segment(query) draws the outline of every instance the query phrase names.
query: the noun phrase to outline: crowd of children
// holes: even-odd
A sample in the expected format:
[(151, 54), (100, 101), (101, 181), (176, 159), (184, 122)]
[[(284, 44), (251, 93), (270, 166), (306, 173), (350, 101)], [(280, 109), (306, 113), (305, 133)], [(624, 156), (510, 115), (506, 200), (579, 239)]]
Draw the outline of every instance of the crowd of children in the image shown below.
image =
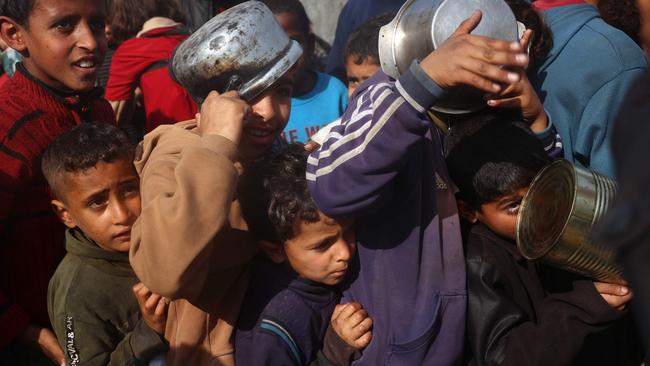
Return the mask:
[[(240, 31), (238, 43), (264, 49), (255, 70), (226, 70), (242, 82), (223, 85), (206, 69), (195, 71), (205, 78), (200, 88), (182, 85), (168, 69), (178, 44), (198, 46), (202, 33), (188, 30), (180, 5), (173, 0), (0, 0), (0, 39), (22, 57), (12, 76), (3, 76), (0, 91), (0, 364), (43, 365), (576, 365), (588, 364), (641, 365), (643, 357), (627, 309), (634, 292), (626, 285), (606, 283), (572, 275), (523, 258), (515, 243), (515, 224), (522, 200), (536, 173), (558, 156), (607, 175), (615, 174), (610, 138), (618, 108), (632, 82), (646, 73), (647, 62), (641, 49), (625, 34), (602, 21), (595, 7), (577, 0), (504, 0), (526, 29), (515, 43), (471, 34), (483, 17), (475, 10), (446, 41), (394, 79), (383, 73), (377, 47), (380, 28), (392, 20), (402, 1), (380, 1), (354, 14), (362, 2), (351, 0), (340, 19), (356, 18), (332, 65), (344, 65), (347, 85), (311, 65), (315, 37), (303, 6), (299, 0), (251, 0), (215, 16), (211, 24)], [(470, 114), (450, 116), (431, 111), (448, 90), (463, 84), (484, 92), (485, 107)], [(238, 91), (251, 72), (275, 74), (247, 100)], [(140, 117), (132, 112), (138, 103), (145, 110), (146, 134), (136, 147), (127, 127)], [(107, 33), (115, 45), (105, 86), (98, 80), (107, 49)], [(274, 31), (283, 34), (288, 46), (262, 44)], [(237, 59), (240, 48), (223, 50), (224, 63)], [(257, 24), (272, 24), (256, 33), (248, 31)], [(300, 45), (301, 57), (285, 51)], [(316, 144), (310, 138), (327, 124)]]

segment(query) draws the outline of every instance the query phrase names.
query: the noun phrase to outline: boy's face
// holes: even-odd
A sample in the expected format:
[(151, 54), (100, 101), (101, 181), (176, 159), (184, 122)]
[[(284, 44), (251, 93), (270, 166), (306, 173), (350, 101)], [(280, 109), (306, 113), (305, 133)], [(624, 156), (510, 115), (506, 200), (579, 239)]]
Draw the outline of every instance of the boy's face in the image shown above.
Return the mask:
[(100, 162), (94, 167), (85, 171), (76, 173), (65, 173), (62, 178), (61, 185), (65, 191), (61, 193), (64, 199), (51, 201), (57, 214), (66, 226), (70, 228), (78, 227), (101, 247), (107, 250), (121, 252), (128, 252), (130, 245), (130, 237), (131, 227), (140, 214), (141, 207), (139, 185), (139, 178), (131, 159), (122, 159), (110, 163)]
[(102, 64), (106, 48), (104, 29), (106, 19), (104, 0), (36, 0), (26, 25), (20, 25), (4, 19), (2, 37), (9, 38), (8, 45), (25, 55), (24, 64), (26, 69), (39, 80), (49, 86), (63, 91), (87, 91), (95, 86), (98, 68)]
[(244, 125), (240, 145), (240, 152), (245, 159), (252, 159), (260, 157), (271, 147), (273, 143), (280, 135), (284, 129), (288, 121), (291, 107), (291, 98), (293, 90), (293, 83), (294, 71), (290, 70), (270, 87), (249, 103), (252, 111)]
[(297, 77), (301, 78), (303, 73), (307, 67), (307, 62), (312, 52), (314, 40), (312, 34), (305, 34), (301, 28), (298, 19), (293, 14), (287, 13), (274, 14), (277, 21), (287, 34), (290, 39), (294, 40), (302, 47), (303, 51), (302, 55), (296, 63), (295, 69), (296, 71)]
[(355, 56), (348, 56), (345, 62), (348, 84), (348, 92), (350, 97), (358, 87), (362, 83), (376, 73), (380, 67), (374, 59), (369, 57), (365, 58), (361, 64), (356, 64), (354, 61)]
[(328, 285), (335, 285), (341, 282), (344, 278), (356, 249), (356, 241), (354, 221), (350, 219), (340, 220), (335, 220), (328, 217), (319, 212), (319, 221), (312, 223), (300, 222), (294, 237), (284, 243), (284, 255), (286, 259), (299, 276), (316, 282)]
[(495, 201), (482, 204), (480, 210), (476, 211), (476, 219), (488, 227), (492, 231), (499, 235), (508, 239), (515, 240), (516, 236), (516, 226), (517, 218), (522, 200), (528, 190), (528, 186), (518, 190)]

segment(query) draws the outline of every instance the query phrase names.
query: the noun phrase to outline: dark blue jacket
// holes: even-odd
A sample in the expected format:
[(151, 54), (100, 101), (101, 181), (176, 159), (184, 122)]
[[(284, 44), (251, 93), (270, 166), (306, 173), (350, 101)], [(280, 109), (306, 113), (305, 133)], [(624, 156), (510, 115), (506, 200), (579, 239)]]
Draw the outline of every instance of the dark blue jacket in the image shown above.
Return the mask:
[(344, 300), (360, 302), (373, 320), (373, 338), (357, 363), (364, 365), (455, 365), (463, 357), (466, 299), (465, 267), (454, 190), (446, 168), (442, 151), (441, 133), (426, 116), (426, 110), (443, 92), (415, 62), (409, 71), (395, 82), (380, 71), (357, 89), (339, 125), (333, 127), (321, 148), (309, 157), (307, 171), (308, 187), (317, 206), (329, 217), (348, 216), (357, 218), (357, 259), (351, 263), (349, 289), (344, 292)]
[(338, 302), (339, 296), (335, 288), (300, 278), (284, 265), (274, 264), (264, 256), (260, 256), (253, 263), (253, 276), (241, 309), (235, 337), (235, 356), (237, 365), (306, 365), (315, 359), (318, 351), (322, 348), (322, 344), (334, 307)]

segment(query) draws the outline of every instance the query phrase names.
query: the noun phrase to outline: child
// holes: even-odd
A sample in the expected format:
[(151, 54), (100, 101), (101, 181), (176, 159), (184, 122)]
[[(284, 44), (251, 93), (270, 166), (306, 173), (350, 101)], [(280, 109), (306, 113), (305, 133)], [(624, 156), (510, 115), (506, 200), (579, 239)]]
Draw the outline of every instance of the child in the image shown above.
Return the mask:
[(304, 49), (303, 55), (297, 64), (295, 78), (296, 82), (291, 104), (291, 115), (288, 123), (283, 133), (283, 137), (288, 143), (301, 142), (306, 143), (313, 134), (326, 124), (340, 117), (347, 106), (347, 95), (345, 87), (339, 80), (329, 75), (308, 69), (308, 62), (312, 55), (315, 40), (310, 28), (310, 21), (300, 0), (264, 0), (263, 2), (272, 10), (276, 18), (289, 37), (297, 41)]
[[(323, 341), (333, 310), (339, 299), (337, 287), (346, 276), (355, 252), (355, 229), (353, 219), (332, 219), (322, 214), (315, 206), (307, 190), (305, 176), (307, 154), (302, 144), (294, 144), (288, 146), (276, 156), (262, 160), (246, 170), (239, 187), (242, 210), (250, 230), (257, 239), (266, 255), (258, 257), (253, 266), (251, 283), (243, 304), (237, 327), (235, 344), (237, 365), (305, 365), (316, 359), (317, 352), (322, 348)], [(358, 321), (350, 326), (358, 333), (358, 348), (364, 348), (370, 340), (371, 319), (360, 309)]]
[[(622, 316), (621, 310), (631, 298), (631, 292), (623, 286), (579, 280), (572, 291), (549, 295), (541, 281), (537, 264), (522, 257), (517, 248), (515, 240), (515, 228), (520, 204), (533, 178), (548, 160), (541, 143), (525, 124), (500, 117), (479, 116), (472, 120), (466, 121), (454, 127), (449, 137), (451, 149), (447, 158), (450, 174), (459, 190), (457, 194), (461, 215), (474, 224), (467, 240), (466, 261), (469, 300), (468, 305), (467, 336), (474, 365), (575, 365), (579, 352), (595, 353), (598, 349), (584, 350), (585, 340), (601, 332)], [(600, 358), (601, 364), (624, 364), (614, 361)]]
[[(108, 103), (100, 97), (101, 91), (95, 88), (97, 70), (103, 59), (105, 47), (104, 25), (105, 17), (104, 2), (100, 0), (3, 0), (0, 12), (0, 34), (8, 46), (21, 53), (23, 61), (17, 65), (16, 73), (0, 89), (0, 240), (0, 300), (0, 335), (0, 349), (17, 340), (21, 340), (45, 352), (57, 364), (63, 361), (63, 355), (49, 327), (46, 304), (47, 284), (64, 254), (64, 228), (50, 209), (47, 185), (39, 168), (40, 157), (43, 150), (56, 136), (84, 121), (115, 123), (114, 114)], [(29, 349), (24, 352), (30, 359), (39, 353)], [(22, 364), (30, 361), (17, 359), (13, 363)], [(22, 347), (14, 342), (11, 348), (17, 349)]]
[(112, 6), (111, 31), (115, 41), (122, 42), (113, 55), (106, 91), (106, 97), (111, 103), (116, 112), (118, 124), (121, 126), (130, 122), (133, 116), (136, 98), (135, 92), (138, 87), (141, 91), (146, 116), (146, 132), (150, 132), (160, 124), (170, 124), (194, 118), (197, 111), (197, 106), (185, 89), (170, 77), (168, 64), (173, 51), (191, 33), (183, 26), (184, 17), (175, 0), (114, 0)]
[[(262, 73), (275, 66), (280, 71), (277, 80), (261, 89), (259, 94), (249, 101), (241, 100), (237, 91), (202, 93), (192, 88), (188, 90), (196, 99), (204, 99), (198, 120), (181, 124), (161, 126), (145, 137), (142, 152), (136, 159), (136, 167), (141, 177), (142, 212), (132, 231), (131, 263), (137, 275), (148, 288), (172, 300), (166, 330), (170, 348), (167, 358), (167, 365), (235, 365), (232, 336), (249, 278), (249, 263), (258, 249), (247, 230), (235, 192), (242, 161), (256, 159), (268, 153), (286, 125), (289, 115), (293, 82), (293, 71), (289, 69), (297, 60), (301, 50), (295, 49), (299, 52), (265, 57), (267, 64), (251, 67), (252, 72)], [(252, 20), (256, 24), (269, 24), (268, 29), (253, 29), (261, 34), (284, 34), (268, 9), (257, 2), (247, 2), (218, 15), (203, 27), (215, 27), (226, 24), (241, 32), (241, 46), (254, 42), (249, 18), (232, 21), (230, 14), (235, 11), (261, 18)], [(223, 90), (228, 86), (210, 80), (227, 79), (238, 70), (224, 68), (217, 74), (206, 75), (199, 88)], [(225, 50), (223, 58), (237, 59), (241, 51), (233, 47)], [(203, 28), (188, 39), (189, 44), (203, 44), (193, 37), (202, 35)], [(288, 47), (299, 46), (287, 38)]]
[(470, 85), (490, 93), (499, 93), (506, 86), (521, 79), (518, 74), (504, 70), (501, 65), (523, 68), (528, 60), (520, 44), (474, 36), (468, 33), (480, 22), (481, 12), (477, 12), (463, 22), (449, 39), (420, 62), (414, 62), (408, 71), (396, 81), (379, 72), (356, 91), (353, 104), (343, 116), (341, 124), (333, 127), (322, 147), (309, 158), (307, 172), (308, 186), (316, 205), (324, 214), (334, 218), (349, 217), (357, 219), (358, 261), (352, 263), (353, 278), (349, 288), (344, 293), (344, 300), (351, 299), (362, 304), (373, 318), (373, 338), (356, 364), (362, 365), (393, 364), (419, 365), (424, 364), (451, 365), (460, 363), (463, 356), (466, 292), (463, 251), (453, 190), (442, 155), (442, 131), (436, 128), (427, 117), (426, 111), (444, 92), (446, 88), (461, 84)]
[(346, 44), (344, 52), (344, 60), (348, 84), (348, 95), (350, 98), (359, 85), (369, 78), (380, 69), (380, 62), (378, 52), (378, 43), (379, 31), (382, 26), (390, 22), (393, 18), (395, 14), (384, 14), (372, 18), (357, 28), (350, 36)]
[(131, 226), (140, 214), (139, 178), (133, 165), (133, 148), (125, 134), (116, 127), (106, 124), (85, 123), (75, 127), (59, 136), (44, 152), (42, 164), (43, 172), (55, 196), (51, 203), (58, 217), (68, 228), (66, 234), (66, 249), (68, 253), (58, 267), (51, 280), (48, 291), (48, 311), (55, 332), (64, 351), (67, 365), (110, 365), (145, 364), (153, 357), (166, 351), (167, 346), (162, 336), (164, 332), (167, 306), (165, 299), (148, 291), (138, 280), (128, 262)]

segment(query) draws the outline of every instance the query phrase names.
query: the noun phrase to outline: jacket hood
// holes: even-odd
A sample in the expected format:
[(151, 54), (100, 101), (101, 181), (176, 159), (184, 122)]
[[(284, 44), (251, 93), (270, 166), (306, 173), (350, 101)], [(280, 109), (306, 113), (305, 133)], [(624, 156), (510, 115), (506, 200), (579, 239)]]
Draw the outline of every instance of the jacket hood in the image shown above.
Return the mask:
[(562, 52), (566, 45), (572, 38), (586, 23), (599, 16), (598, 10), (593, 6), (586, 3), (581, 5), (570, 5), (557, 7), (544, 12), (545, 19), (548, 23), (547, 24), (553, 33), (553, 46), (541, 68), (545, 68), (548, 64), (552, 63)]
[(103, 249), (95, 242), (89, 238), (79, 229), (68, 229), (66, 232), (66, 249), (68, 253), (80, 257), (85, 261), (90, 263), (104, 270), (116, 275), (131, 276), (135, 276), (129, 262), (128, 252), (114, 252)]
[[(143, 140), (138, 146), (136, 150), (134, 162), (137, 172), (142, 178), (142, 172), (154, 149), (158, 148), (162, 153), (174, 155), (180, 154), (184, 147), (199, 144), (200, 136), (196, 133), (189, 133), (185, 132), (195, 130), (197, 126), (195, 120), (188, 120), (190, 121), (179, 122), (173, 125), (162, 125), (151, 132), (145, 135)], [(161, 144), (162, 140), (166, 142)]]

